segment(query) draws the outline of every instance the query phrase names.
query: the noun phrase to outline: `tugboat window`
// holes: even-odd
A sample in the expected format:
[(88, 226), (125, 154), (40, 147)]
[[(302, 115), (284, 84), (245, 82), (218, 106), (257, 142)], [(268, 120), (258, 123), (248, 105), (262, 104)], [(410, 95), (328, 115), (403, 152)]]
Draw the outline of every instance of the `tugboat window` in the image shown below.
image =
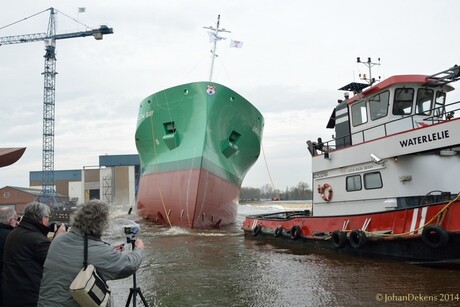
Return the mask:
[(362, 189), (361, 176), (359, 175), (356, 175), (352, 176), (348, 176), (346, 179), (346, 190), (349, 192), (354, 191), (358, 191)]
[(417, 114), (430, 115), (431, 113), (432, 104), (434, 92), (432, 89), (421, 88), (417, 90), (416, 110)]
[(373, 96), (369, 99), (370, 116), (372, 120), (375, 120), (384, 117), (388, 114), (389, 95), (389, 91), (386, 91)]
[(395, 96), (393, 104), (393, 114), (396, 115), (407, 115), (412, 113), (412, 109), (414, 94), (414, 89), (412, 88), (399, 88), (395, 90)]
[(378, 189), (383, 187), (381, 186), (383, 186), (380, 172), (372, 172), (374, 173), (370, 173), (364, 174), (364, 185), (365, 189)]
[(434, 108), (434, 115), (440, 117), (445, 113), (445, 100), (446, 94), (443, 92), (437, 91), (436, 94), (436, 98)]
[(358, 102), (351, 107), (352, 118), (353, 126), (357, 126), (367, 122), (367, 114), (366, 105), (364, 100)]

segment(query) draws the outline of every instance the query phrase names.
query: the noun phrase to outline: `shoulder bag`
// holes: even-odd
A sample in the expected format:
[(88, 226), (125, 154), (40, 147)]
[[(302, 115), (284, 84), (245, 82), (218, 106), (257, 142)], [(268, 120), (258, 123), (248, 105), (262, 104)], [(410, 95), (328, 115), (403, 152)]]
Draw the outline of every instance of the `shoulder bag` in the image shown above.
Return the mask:
[(71, 284), (69, 289), (72, 296), (77, 303), (81, 306), (89, 307), (96, 306), (107, 306), (111, 291), (105, 280), (97, 272), (95, 267), (91, 264), (87, 264), (88, 250), (88, 239), (85, 233), (84, 240), (84, 261), (82, 270), (80, 271)]

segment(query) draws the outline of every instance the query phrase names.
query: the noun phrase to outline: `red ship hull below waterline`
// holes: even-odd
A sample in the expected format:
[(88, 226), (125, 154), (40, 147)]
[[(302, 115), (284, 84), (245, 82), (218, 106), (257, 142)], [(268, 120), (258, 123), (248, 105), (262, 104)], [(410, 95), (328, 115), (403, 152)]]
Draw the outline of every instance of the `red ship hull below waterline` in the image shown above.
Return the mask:
[(21, 158), (24, 153), (26, 149), (25, 147), (21, 148), (0, 148), (0, 167), (3, 167), (8, 166), (16, 162)]
[(221, 226), (231, 224), (236, 222), (238, 200), (240, 192), (240, 187), (234, 183), (221, 178), (203, 169), (193, 169), (142, 175), (140, 179), (137, 201), (138, 214), (159, 224), (189, 228), (202, 229)]

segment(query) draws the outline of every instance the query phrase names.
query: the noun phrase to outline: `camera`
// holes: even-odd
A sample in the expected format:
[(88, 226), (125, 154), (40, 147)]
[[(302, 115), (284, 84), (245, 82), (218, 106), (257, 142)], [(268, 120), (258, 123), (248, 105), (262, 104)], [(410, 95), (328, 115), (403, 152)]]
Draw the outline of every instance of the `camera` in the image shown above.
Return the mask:
[(66, 231), (68, 231), (69, 227), (70, 226), (66, 223), (57, 222), (53, 222), (48, 225), (48, 231), (51, 232), (55, 232), (55, 228), (57, 230), (63, 223), (65, 226)]
[(128, 225), (123, 227), (123, 231), (127, 236), (131, 236), (133, 239), (140, 231), (140, 227), (137, 223), (136, 225)]

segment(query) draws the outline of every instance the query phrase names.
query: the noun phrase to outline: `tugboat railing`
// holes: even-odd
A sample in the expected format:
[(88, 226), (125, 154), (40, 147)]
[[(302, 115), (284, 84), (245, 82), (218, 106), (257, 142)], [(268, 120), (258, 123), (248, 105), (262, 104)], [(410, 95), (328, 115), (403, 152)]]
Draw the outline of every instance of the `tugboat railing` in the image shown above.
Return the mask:
[[(431, 115), (423, 118), (420, 117), (427, 114), (421, 113), (413, 114), (389, 121), (345, 136), (327, 141), (320, 144), (317, 143), (313, 143), (313, 148), (322, 152), (330, 152), (342, 148), (366, 142), (377, 138), (384, 137), (398, 133), (411, 130), (422, 127), (423, 125), (427, 126), (451, 120), (453, 119), (456, 112), (460, 111), (460, 100), (443, 106), (430, 109), (425, 111), (435, 115)], [(395, 132), (389, 131), (388, 127), (393, 124), (408, 119), (410, 119), (412, 129), (408, 129)], [(372, 129), (378, 129), (380, 126), (383, 130), (383, 134), (376, 137), (366, 137), (366, 133)], [(357, 142), (352, 142), (353, 138), (362, 140)], [(338, 144), (346, 144), (339, 146), (335, 146)]]

